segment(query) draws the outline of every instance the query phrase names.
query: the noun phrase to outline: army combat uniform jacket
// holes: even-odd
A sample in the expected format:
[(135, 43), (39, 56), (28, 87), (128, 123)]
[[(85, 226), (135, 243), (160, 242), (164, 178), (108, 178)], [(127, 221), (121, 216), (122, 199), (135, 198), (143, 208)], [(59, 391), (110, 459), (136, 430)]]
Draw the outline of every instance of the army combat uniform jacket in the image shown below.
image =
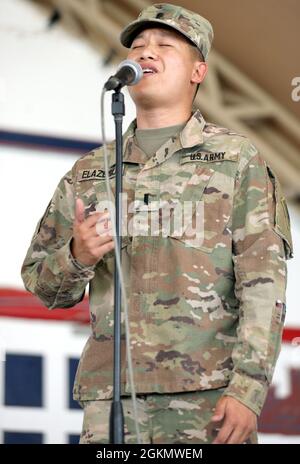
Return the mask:
[[(277, 178), (246, 137), (206, 122), (197, 109), (181, 132), (162, 145), (150, 159), (136, 146), (134, 135), (136, 120), (132, 122), (124, 136), (123, 189), (134, 206), (128, 210), (129, 220), (157, 210), (161, 221), (167, 204), (180, 205), (192, 201), (191, 220), (193, 224), (200, 204), (203, 224), (200, 240), (192, 240), (188, 230), (191, 224), (184, 224), (180, 234), (172, 227), (164, 234), (124, 235), (122, 239), (122, 263), (128, 300), (131, 350), (136, 393), (156, 392), (160, 393), (214, 389), (226, 387), (225, 394), (234, 397), (259, 414), (263, 405), (280, 349), (282, 331), (285, 315), (286, 260), (293, 255), (288, 212)], [(22, 268), (22, 277), (27, 289), (38, 296), (49, 309), (72, 307), (82, 300), (87, 283), (89, 290), (91, 333), (82, 353), (73, 389), (74, 400), (112, 399), (113, 351), (113, 289), (114, 251), (108, 253), (94, 266), (83, 266), (72, 257), (70, 250), (74, 217), (75, 198), (80, 197), (84, 201), (86, 215), (96, 210), (98, 204), (107, 198), (106, 193), (103, 148), (98, 148), (80, 158), (60, 182), (34, 234)], [(122, 395), (130, 394), (127, 366), (124, 323), (122, 323)], [(111, 187), (114, 192), (115, 172), (115, 145), (113, 141), (108, 145)]]

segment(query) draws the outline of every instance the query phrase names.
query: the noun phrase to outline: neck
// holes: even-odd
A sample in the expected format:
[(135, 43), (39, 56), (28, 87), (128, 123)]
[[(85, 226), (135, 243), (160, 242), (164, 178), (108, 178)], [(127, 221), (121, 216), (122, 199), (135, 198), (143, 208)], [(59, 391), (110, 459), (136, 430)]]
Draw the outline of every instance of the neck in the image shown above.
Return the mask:
[(136, 115), (138, 129), (153, 129), (176, 125), (181, 124), (187, 121), (191, 116), (192, 111), (190, 107), (184, 110), (179, 108), (171, 111), (169, 108), (163, 109), (159, 108), (147, 109), (143, 109), (137, 108), (137, 117)]

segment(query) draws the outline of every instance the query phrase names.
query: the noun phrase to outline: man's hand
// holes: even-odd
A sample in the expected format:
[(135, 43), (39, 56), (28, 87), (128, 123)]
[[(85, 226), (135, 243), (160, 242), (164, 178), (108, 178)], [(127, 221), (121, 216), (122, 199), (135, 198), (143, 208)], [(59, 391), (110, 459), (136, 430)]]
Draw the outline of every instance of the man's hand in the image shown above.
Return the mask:
[(73, 239), (71, 243), (71, 251), (74, 258), (84, 265), (92, 265), (97, 263), (103, 256), (114, 248), (114, 242), (111, 234), (111, 222), (109, 218), (109, 213), (103, 213), (97, 212), (90, 214), (85, 220), (84, 215), (84, 202), (80, 199), (76, 199), (75, 212), (75, 218), (73, 228)]
[(214, 415), (211, 421), (216, 422), (223, 421), (217, 436), (213, 442), (213, 444), (241, 444), (248, 438), (251, 433), (257, 429), (257, 417), (255, 413), (236, 399), (228, 396), (223, 396), (217, 403)]

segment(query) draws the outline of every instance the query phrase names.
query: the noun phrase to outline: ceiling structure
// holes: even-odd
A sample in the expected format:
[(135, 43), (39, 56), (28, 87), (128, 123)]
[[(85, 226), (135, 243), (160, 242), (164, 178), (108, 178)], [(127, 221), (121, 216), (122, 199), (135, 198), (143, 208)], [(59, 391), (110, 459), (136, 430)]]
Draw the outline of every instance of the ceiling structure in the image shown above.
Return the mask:
[[(242, 0), (222, 0), (181, 1), (171, 0), (175, 4), (179, 4), (198, 12), (209, 19), (213, 25), (215, 33), (214, 46), (208, 60), (209, 71), (197, 95), (196, 103), (208, 120), (233, 129), (240, 133), (247, 134), (279, 176), (284, 186), (286, 195), (291, 200), (300, 201), (300, 102), (294, 102), (291, 96), (292, 89), (291, 80), (300, 74), (299, 61), (295, 59), (300, 41), (297, 20), (300, 16), (300, 2), (296, 0)], [(116, 1), (98, 0), (30, 0), (37, 4), (46, 7), (52, 11), (52, 21), (59, 19), (71, 33), (85, 37), (104, 58), (104, 62), (118, 62), (126, 56), (126, 49), (119, 43), (119, 34), (124, 25), (136, 18), (140, 10), (152, 3), (145, 0), (120, 0)]]

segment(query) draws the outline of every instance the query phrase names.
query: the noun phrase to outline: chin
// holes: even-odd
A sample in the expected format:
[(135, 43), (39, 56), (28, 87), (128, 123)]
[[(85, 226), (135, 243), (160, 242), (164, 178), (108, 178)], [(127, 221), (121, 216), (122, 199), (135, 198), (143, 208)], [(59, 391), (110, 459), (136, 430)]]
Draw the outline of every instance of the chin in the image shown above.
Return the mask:
[(165, 93), (164, 95), (160, 95), (152, 89), (152, 91), (149, 89), (139, 89), (138, 91), (136, 88), (134, 92), (130, 91), (130, 95), (132, 99), (137, 106), (145, 106), (145, 105), (150, 107), (155, 106), (158, 104), (162, 105), (161, 104), (163, 101), (163, 97), (165, 97)]

